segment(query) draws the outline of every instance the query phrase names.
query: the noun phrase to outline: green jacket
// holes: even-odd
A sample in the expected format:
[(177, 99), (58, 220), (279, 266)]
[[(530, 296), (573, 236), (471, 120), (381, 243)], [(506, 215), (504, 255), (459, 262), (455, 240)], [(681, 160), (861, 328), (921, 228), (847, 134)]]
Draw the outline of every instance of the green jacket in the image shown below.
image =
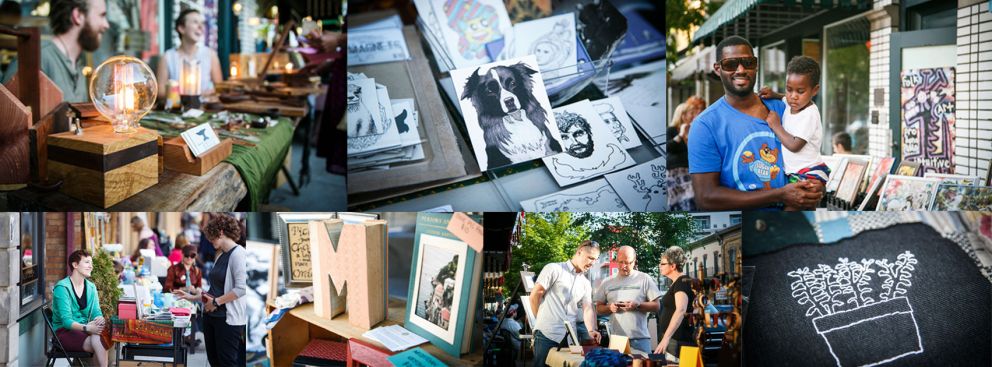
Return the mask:
[(80, 309), (73, 291), (70, 278), (66, 277), (58, 282), (54, 287), (53, 292), (53, 323), (56, 330), (61, 329), (71, 330), (71, 327), (74, 321), (81, 324), (86, 324), (96, 318), (103, 316), (100, 308), (98, 295), (96, 287), (94, 283), (88, 280), (84, 280), (86, 291), (86, 309)]

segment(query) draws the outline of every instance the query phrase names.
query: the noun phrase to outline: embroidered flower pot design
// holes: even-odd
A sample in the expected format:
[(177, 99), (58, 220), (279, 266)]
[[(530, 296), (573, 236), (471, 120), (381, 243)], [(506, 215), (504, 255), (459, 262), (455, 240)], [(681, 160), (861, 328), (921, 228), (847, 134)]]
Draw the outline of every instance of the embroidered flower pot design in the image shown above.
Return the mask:
[(909, 355), (922, 353), (924, 349), (911, 303), (906, 294), (911, 286), (912, 273), (918, 261), (912, 253), (907, 251), (897, 256), (896, 261), (869, 259), (850, 261), (846, 258), (839, 258), (838, 264), (831, 266), (820, 264), (815, 268), (803, 267), (787, 273), (789, 277), (796, 278), (791, 285), (792, 295), (800, 305), (808, 306), (805, 315), (811, 317), (815, 330), (824, 340), (838, 366), (871, 366), (883, 364)]

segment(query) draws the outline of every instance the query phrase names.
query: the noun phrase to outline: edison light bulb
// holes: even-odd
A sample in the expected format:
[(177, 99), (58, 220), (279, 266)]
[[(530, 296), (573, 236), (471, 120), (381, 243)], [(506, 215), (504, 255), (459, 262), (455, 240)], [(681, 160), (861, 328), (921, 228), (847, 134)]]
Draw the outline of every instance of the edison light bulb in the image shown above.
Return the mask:
[(120, 133), (132, 133), (138, 126), (138, 122), (153, 106), (157, 96), (158, 85), (155, 76), (147, 65), (139, 59), (128, 56), (116, 56), (107, 60), (95, 69), (89, 87), (90, 98), (98, 111), (104, 116), (110, 120), (115, 132)]

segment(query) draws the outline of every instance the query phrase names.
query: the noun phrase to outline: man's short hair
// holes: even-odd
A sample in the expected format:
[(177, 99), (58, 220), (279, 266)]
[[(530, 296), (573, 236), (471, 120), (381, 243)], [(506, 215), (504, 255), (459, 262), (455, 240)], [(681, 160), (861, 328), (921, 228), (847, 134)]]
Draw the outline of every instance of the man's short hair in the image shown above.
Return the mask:
[(723, 49), (727, 47), (743, 45), (748, 47), (751, 51), (752, 55), (754, 54), (754, 50), (752, 45), (745, 38), (734, 35), (726, 38), (719, 42), (716, 48), (717, 58), (718, 62), (723, 59)]
[(52, 31), (55, 35), (60, 35), (66, 33), (73, 26), (72, 19), (72, 14), (73, 10), (78, 8), (81, 13), (87, 13), (89, 5), (89, 0), (51, 0), (50, 7), (49, 20)]
[(833, 144), (839, 144), (848, 152), (852, 151), (852, 138), (848, 133), (841, 131), (842, 132), (835, 133), (832, 138)]
[(819, 85), (820, 77), (821, 73), (820, 66), (813, 58), (806, 56), (797, 56), (792, 58), (787, 65), (787, 74), (791, 74), (806, 75), (810, 77), (811, 86)]

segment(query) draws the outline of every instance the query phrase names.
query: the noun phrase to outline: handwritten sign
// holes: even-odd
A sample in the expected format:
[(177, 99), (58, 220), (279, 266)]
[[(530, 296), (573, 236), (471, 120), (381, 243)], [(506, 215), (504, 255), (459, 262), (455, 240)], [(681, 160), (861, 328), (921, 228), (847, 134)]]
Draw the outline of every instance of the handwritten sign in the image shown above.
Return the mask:
[(312, 282), (312, 270), (309, 231), (307, 223), (288, 223), (287, 227), (289, 243), (289, 261), (290, 267), (287, 271), (291, 273), (291, 281), (296, 282)]
[(348, 40), (348, 65), (352, 66), (408, 60), (410, 59), (409, 53), (402, 30), (398, 28), (386, 28), (368, 31), (354, 31), (349, 33)]
[(704, 367), (700, 351), (698, 347), (682, 346), (680, 350), (679, 363), (679, 367)]
[(625, 354), (631, 354), (630, 345), (630, 341), (629, 337), (617, 335), (611, 335), (608, 349), (612, 349)]
[(464, 213), (458, 212), (453, 215), (446, 229), (461, 240), (465, 242), (478, 253), (482, 253), (483, 243), (483, 226), (476, 222)]
[(416, 348), (391, 356), (387, 358), (394, 366), (399, 367), (444, 367), (446, 365), (436, 358), (420, 348)]

